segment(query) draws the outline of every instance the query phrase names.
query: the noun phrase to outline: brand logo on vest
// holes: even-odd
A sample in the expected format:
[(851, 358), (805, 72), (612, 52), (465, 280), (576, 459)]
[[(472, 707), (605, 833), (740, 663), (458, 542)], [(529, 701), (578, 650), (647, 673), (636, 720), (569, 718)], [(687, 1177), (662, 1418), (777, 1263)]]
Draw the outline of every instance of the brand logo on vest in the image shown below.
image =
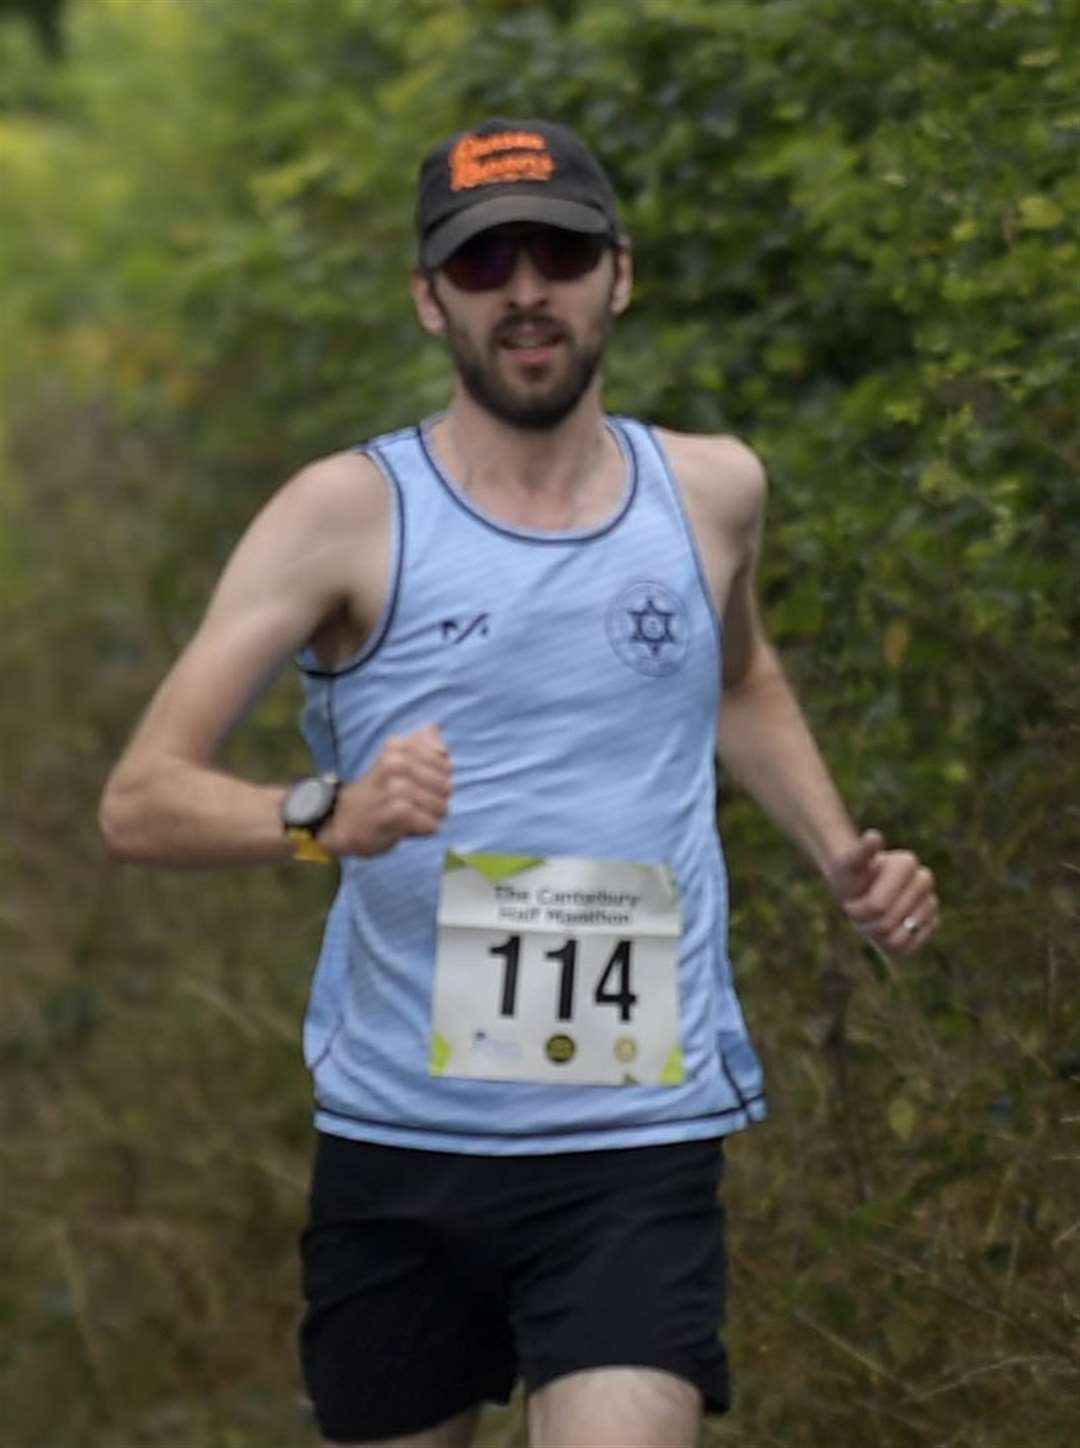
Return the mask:
[(489, 632), (489, 614), (484, 612), (469, 620), (463, 620), (451, 618), (442, 620), (440, 626), (443, 643), (460, 644), (474, 633), (486, 638)]
[(555, 162), (549, 151), (544, 137), (536, 133), (518, 131), (479, 136), (469, 134), (456, 143), (450, 155), (450, 184), (453, 192), (492, 184), (525, 181), (548, 181), (555, 170)]
[(646, 580), (633, 584), (621, 591), (608, 609), (606, 619), (608, 638), (615, 652), (622, 661), (642, 674), (655, 677), (671, 673), (684, 663), (689, 641), (689, 623), (685, 605), (677, 595), (660, 583)]

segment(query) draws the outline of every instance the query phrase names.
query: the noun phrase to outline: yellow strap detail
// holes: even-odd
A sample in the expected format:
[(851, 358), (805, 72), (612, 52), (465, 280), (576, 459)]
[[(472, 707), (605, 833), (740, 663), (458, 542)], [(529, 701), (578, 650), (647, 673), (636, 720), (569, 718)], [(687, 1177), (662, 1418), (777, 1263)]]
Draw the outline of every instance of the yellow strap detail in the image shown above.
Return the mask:
[(285, 833), (293, 848), (293, 858), (302, 861), (326, 864), (334, 863), (335, 857), (321, 845), (309, 831), (295, 827), (286, 829)]

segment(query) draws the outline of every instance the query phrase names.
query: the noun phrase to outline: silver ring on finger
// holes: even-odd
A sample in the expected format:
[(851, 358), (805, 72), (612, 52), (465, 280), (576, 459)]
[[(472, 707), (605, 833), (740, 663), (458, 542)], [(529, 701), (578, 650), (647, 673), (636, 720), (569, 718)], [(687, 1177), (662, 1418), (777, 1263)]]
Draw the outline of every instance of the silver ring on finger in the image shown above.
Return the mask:
[(903, 930), (910, 936), (915, 934), (920, 927), (918, 919), (913, 915), (908, 915), (901, 922)]

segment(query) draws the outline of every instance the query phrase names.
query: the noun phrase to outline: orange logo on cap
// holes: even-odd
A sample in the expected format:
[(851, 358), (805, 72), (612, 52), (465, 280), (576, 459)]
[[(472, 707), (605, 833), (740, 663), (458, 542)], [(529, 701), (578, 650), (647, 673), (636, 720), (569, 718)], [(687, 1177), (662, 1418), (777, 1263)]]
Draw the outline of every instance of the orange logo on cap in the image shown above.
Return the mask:
[(480, 136), (470, 135), (462, 138), (454, 147), (450, 156), (451, 189), (457, 191), (495, 183), (549, 180), (555, 169), (555, 164), (542, 135), (522, 131)]

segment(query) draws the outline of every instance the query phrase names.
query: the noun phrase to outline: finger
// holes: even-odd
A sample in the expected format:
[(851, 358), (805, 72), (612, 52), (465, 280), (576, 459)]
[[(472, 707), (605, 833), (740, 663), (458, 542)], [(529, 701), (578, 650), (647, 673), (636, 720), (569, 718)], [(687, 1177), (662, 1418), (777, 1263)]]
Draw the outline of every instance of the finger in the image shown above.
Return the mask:
[(422, 815), (426, 818), (441, 820), (445, 818), (448, 812), (450, 803), (450, 791), (445, 788), (426, 788), (415, 785), (411, 785), (403, 794), (402, 801), (404, 809), (416, 815)]
[(878, 863), (885, 844), (883, 835), (878, 830), (866, 830), (856, 844), (840, 856), (833, 873), (837, 894), (842, 897), (855, 894), (868, 887), (877, 871)]
[(445, 811), (433, 812), (418, 810), (415, 815), (408, 833), (412, 836), (428, 837), (437, 834), (442, 827), (445, 819)]
[(448, 759), (411, 757), (394, 773), (394, 778), (422, 792), (448, 797), (451, 789), (453, 776), (451, 767)]
[(397, 826), (402, 836), (431, 835), (437, 833), (447, 816), (447, 800), (428, 796), (414, 796), (402, 802), (397, 817)]
[(450, 752), (437, 724), (426, 724), (409, 734), (389, 734), (382, 743), (382, 748), (379, 752), (379, 759), (386, 763), (398, 763), (406, 759), (449, 759)]
[(414, 764), (409, 769), (396, 772), (388, 779), (385, 794), (389, 808), (403, 818), (416, 810), (441, 816), (445, 814), (450, 796), (450, 780), (437, 770), (428, 769)]
[(378, 834), (384, 849), (405, 838), (436, 834), (441, 827), (446, 813), (445, 807), (417, 800), (407, 795), (402, 795), (388, 801), (381, 818)]
[(936, 930), (940, 920), (939, 903), (936, 896), (931, 896), (929, 901), (925, 902), (919, 914), (906, 917), (898, 929), (883, 942), (883, 947), (891, 956), (906, 957), (926, 943)]
[(873, 862), (885, 849), (885, 839), (881, 832), (875, 829), (868, 829), (861, 834), (858, 844), (853, 848), (851, 864), (853, 868), (864, 870), (870, 866)]
[(376, 765), (376, 770), (386, 787), (403, 779), (437, 777), (449, 779), (451, 772), (450, 754), (442, 747), (433, 745), (430, 739), (420, 742), (413, 736), (388, 738)]
[(934, 878), (932, 872), (925, 867), (918, 867), (910, 881), (889, 905), (882, 910), (880, 929), (883, 935), (893, 935), (905, 920), (925, 918), (927, 902), (934, 894)]
[(850, 919), (861, 928), (879, 935), (896, 911), (896, 904), (912, 887), (920, 867), (916, 855), (906, 851), (886, 851), (879, 859), (876, 876), (871, 885), (860, 895), (844, 902), (844, 908)]
[(423, 726), (405, 738), (405, 742), (418, 748), (421, 752), (444, 756), (449, 758), (449, 750), (444, 737), (437, 724), (432, 723)]

